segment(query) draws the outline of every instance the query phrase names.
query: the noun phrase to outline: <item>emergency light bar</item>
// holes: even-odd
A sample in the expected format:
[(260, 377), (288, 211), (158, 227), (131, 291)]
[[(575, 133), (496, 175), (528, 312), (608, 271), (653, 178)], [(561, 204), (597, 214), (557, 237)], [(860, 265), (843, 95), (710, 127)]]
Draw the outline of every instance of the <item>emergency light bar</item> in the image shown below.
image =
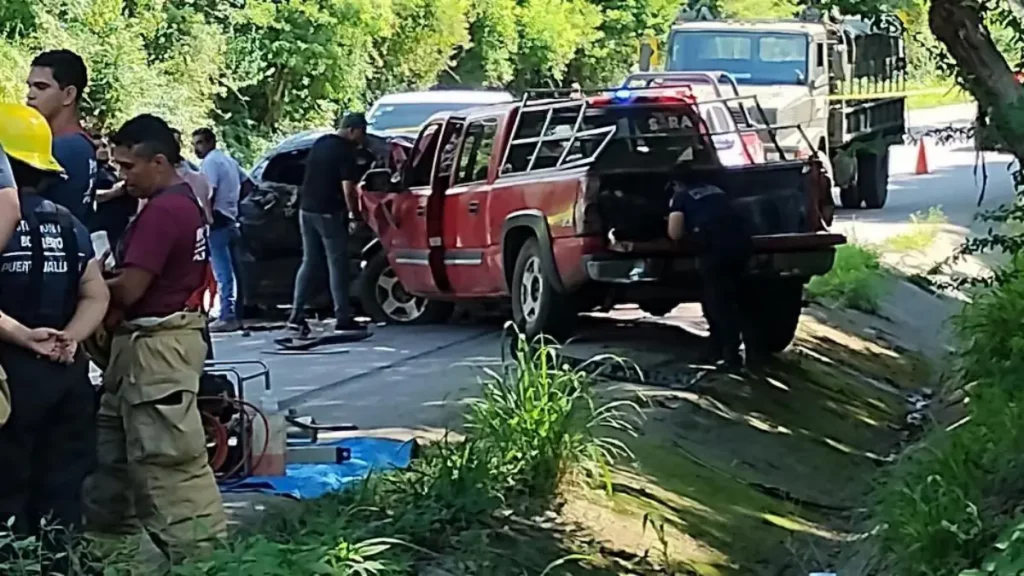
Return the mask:
[(624, 105), (633, 104), (695, 104), (696, 100), (693, 94), (691, 87), (687, 85), (652, 89), (644, 89), (638, 93), (628, 88), (619, 88), (610, 95), (606, 94), (592, 97), (588, 99), (588, 103), (592, 106)]

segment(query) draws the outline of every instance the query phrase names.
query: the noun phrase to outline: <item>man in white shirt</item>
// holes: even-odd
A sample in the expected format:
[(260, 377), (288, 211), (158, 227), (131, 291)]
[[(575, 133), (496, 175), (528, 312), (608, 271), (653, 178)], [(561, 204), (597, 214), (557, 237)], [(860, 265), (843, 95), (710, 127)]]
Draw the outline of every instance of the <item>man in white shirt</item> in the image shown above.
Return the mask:
[(236, 311), (235, 284), (235, 262), (234, 253), (239, 234), (237, 221), (238, 215), (238, 205), (242, 181), (242, 173), (237, 162), (217, 147), (217, 138), (210, 128), (201, 128), (193, 132), (193, 147), (196, 154), (202, 161), (200, 171), (210, 185), (212, 216), (209, 235), (210, 259), (218, 286), (219, 304), (219, 318), (210, 325), (210, 332), (230, 332), (241, 328)]

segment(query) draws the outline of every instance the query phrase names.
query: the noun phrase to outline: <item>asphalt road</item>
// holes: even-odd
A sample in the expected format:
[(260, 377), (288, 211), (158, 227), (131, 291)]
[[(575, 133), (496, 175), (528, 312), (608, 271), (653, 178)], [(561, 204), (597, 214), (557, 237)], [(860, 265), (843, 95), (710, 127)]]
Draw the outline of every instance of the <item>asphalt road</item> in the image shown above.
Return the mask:
[[(372, 338), (361, 343), (330, 347), (315, 354), (284, 356), (274, 353), (273, 332), (255, 333), (247, 337), (237, 334), (215, 337), (215, 353), (220, 361), (259, 360), (270, 368), (272, 392), (264, 393), (256, 380), (245, 386), (250, 397), (312, 415), (322, 422), (355, 424), (365, 431), (403, 429), (430, 431), (456, 426), (465, 403), (477, 394), (484, 367), (498, 367), (504, 347), (500, 320), (478, 324), (420, 327), (379, 327)], [(927, 142), (929, 175), (914, 175), (916, 146), (904, 146), (893, 148), (889, 203), (881, 210), (839, 211), (835, 228), (861, 241), (878, 241), (907, 229), (910, 215), (939, 205), (954, 227), (967, 234), (978, 209), (979, 188), (974, 172), (975, 156), (970, 142), (942, 147)], [(591, 321), (572, 351), (575, 356), (609, 353), (624, 355), (644, 364), (670, 370), (700, 342), (692, 333), (699, 332), (702, 324), (697, 307), (684, 305), (675, 311), (664, 327), (633, 324), (642, 314), (635, 310), (621, 310), (609, 317)], [(1006, 157), (990, 155), (985, 159), (989, 177), (983, 208), (991, 208), (1013, 197)], [(912, 113), (912, 132), (919, 134), (943, 125), (969, 123), (975, 112), (969, 105)], [(240, 373), (252, 373), (253, 365), (239, 366)]]
[[(970, 231), (982, 230), (987, 226), (974, 220), (979, 211), (992, 209), (1013, 199), (1013, 189), (1010, 169), (1013, 159), (1010, 155), (987, 153), (980, 159), (973, 148), (973, 142), (969, 141), (940, 145), (927, 133), (948, 126), (968, 126), (974, 115), (974, 105), (958, 105), (912, 112), (910, 116), (910, 132), (916, 136), (924, 136), (925, 148), (929, 174), (915, 175), (918, 150), (917, 145), (897, 146), (890, 149), (890, 177), (889, 196), (886, 206), (879, 210), (838, 210), (834, 228), (862, 242), (881, 242), (891, 236), (906, 231), (912, 214), (927, 211), (934, 206), (940, 208), (952, 227), (965, 235)], [(982, 185), (984, 181), (984, 196), (982, 201)]]

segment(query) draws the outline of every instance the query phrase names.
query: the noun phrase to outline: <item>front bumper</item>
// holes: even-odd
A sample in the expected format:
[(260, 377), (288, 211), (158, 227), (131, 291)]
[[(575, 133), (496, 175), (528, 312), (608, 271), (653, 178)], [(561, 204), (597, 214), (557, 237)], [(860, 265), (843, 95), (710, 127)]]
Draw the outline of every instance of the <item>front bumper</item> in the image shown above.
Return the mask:
[[(696, 258), (692, 256), (640, 256), (602, 254), (583, 257), (587, 276), (591, 281), (616, 284), (651, 283), (663, 283), (696, 275)], [(746, 274), (752, 276), (767, 276), (789, 278), (806, 278), (827, 273), (834, 266), (835, 248), (829, 247), (809, 251), (762, 253), (753, 255), (747, 267)]]

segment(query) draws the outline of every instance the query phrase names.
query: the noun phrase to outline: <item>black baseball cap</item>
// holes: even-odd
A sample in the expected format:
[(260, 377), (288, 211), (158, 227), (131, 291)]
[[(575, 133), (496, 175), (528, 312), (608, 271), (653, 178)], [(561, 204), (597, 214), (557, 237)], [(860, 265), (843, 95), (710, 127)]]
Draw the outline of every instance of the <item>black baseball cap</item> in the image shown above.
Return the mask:
[(342, 118), (341, 125), (341, 129), (357, 129), (366, 128), (368, 125), (365, 115), (359, 112), (352, 112), (347, 114)]

